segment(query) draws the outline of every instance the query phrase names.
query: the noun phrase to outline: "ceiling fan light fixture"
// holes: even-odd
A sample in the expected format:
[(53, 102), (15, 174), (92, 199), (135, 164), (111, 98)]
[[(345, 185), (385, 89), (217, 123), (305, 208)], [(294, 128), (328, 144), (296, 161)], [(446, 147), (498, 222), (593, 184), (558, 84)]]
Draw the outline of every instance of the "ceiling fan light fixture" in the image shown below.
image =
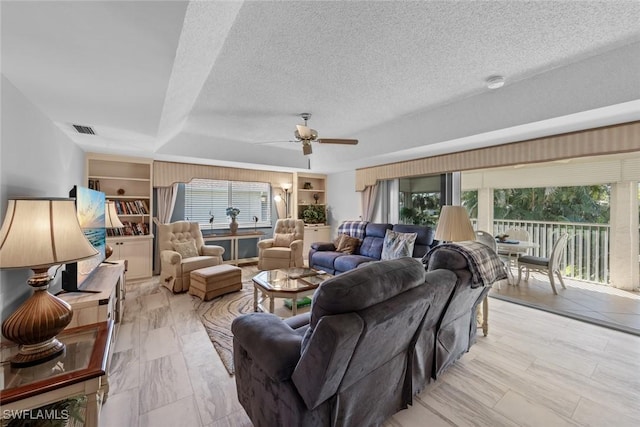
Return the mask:
[(303, 140), (302, 144), (303, 152), (304, 155), (308, 155), (312, 154), (312, 148), (311, 144), (309, 140)]

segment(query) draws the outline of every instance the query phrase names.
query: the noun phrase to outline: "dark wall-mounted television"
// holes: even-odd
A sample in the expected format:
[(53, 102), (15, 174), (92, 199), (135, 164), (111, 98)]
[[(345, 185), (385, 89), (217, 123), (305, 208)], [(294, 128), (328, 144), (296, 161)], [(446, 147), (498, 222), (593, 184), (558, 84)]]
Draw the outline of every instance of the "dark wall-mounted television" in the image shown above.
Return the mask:
[(75, 292), (82, 291), (81, 287), (83, 283), (95, 270), (105, 258), (106, 237), (105, 220), (105, 193), (80, 186), (75, 186), (68, 195), (72, 198), (75, 198), (76, 208), (79, 224), (84, 234), (92, 245), (100, 252), (95, 256), (84, 260), (72, 263), (67, 263), (62, 275), (62, 290), (69, 292)]

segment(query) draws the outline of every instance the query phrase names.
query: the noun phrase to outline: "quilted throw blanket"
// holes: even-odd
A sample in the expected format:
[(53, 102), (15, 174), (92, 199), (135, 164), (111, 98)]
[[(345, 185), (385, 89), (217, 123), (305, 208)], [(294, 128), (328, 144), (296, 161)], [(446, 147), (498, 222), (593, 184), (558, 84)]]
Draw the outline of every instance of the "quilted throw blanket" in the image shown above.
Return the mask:
[(475, 288), (481, 286), (491, 286), (495, 281), (507, 278), (507, 273), (504, 265), (502, 261), (495, 252), (491, 250), (485, 245), (479, 242), (473, 241), (463, 241), (465, 242), (447, 243), (441, 244), (433, 248), (427, 253), (423, 259), (423, 263), (427, 265), (431, 255), (439, 249), (446, 248), (460, 253), (467, 261), (472, 278), (471, 288)]
[(338, 234), (346, 234), (352, 237), (355, 237), (362, 240), (364, 236), (365, 229), (368, 222), (366, 221), (344, 221), (338, 228)]

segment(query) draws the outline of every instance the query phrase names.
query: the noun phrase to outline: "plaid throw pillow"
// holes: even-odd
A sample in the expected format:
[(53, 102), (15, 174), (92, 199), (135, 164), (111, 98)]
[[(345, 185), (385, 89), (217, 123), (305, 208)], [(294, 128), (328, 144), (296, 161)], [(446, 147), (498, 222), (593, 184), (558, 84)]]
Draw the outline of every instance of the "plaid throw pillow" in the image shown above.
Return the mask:
[(345, 221), (338, 227), (338, 234), (345, 234), (349, 236), (358, 238), (359, 239), (363, 239), (366, 226), (368, 222), (366, 221)]

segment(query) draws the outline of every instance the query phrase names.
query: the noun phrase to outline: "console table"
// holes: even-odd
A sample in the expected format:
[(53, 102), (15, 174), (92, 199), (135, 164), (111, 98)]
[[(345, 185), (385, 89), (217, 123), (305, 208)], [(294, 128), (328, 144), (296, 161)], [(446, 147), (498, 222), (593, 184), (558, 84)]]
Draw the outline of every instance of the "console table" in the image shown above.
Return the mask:
[(0, 383), (3, 387), (0, 391), (0, 404), (3, 421), (18, 418), (27, 419), (44, 415), (50, 418), (63, 420), (72, 415), (60, 409), (56, 411), (28, 411), (53, 403), (80, 396), (86, 396), (85, 427), (95, 427), (99, 426), (99, 413), (107, 382), (107, 363), (114, 321), (103, 322), (65, 330), (56, 337), (66, 345), (65, 352), (54, 359), (34, 366), (17, 369), (11, 367), (9, 360), (17, 351), (17, 345), (6, 341), (2, 345), (2, 361), (0, 367)]
[(83, 290), (99, 291), (97, 293), (65, 292), (56, 295), (70, 304), (73, 310), (72, 322), (66, 328), (71, 328), (109, 320), (119, 323), (123, 314), (125, 293), (125, 271), (126, 261), (117, 261), (113, 263), (102, 263), (84, 282), (80, 287)]
[(227, 233), (223, 233), (204, 236), (203, 239), (205, 242), (214, 241), (231, 241), (230, 260), (225, 262), (236, 265), (243, 263), (257, 262), (258, 258), (257, 257), (238, 259), (239, 249), (238, 251), (239, 244), (239, 240), (244, 239), (254, 239), (261, 240), (264, 235), (263, 231), (249, 231), (247, 232), (238, 232), (235, 234)]

